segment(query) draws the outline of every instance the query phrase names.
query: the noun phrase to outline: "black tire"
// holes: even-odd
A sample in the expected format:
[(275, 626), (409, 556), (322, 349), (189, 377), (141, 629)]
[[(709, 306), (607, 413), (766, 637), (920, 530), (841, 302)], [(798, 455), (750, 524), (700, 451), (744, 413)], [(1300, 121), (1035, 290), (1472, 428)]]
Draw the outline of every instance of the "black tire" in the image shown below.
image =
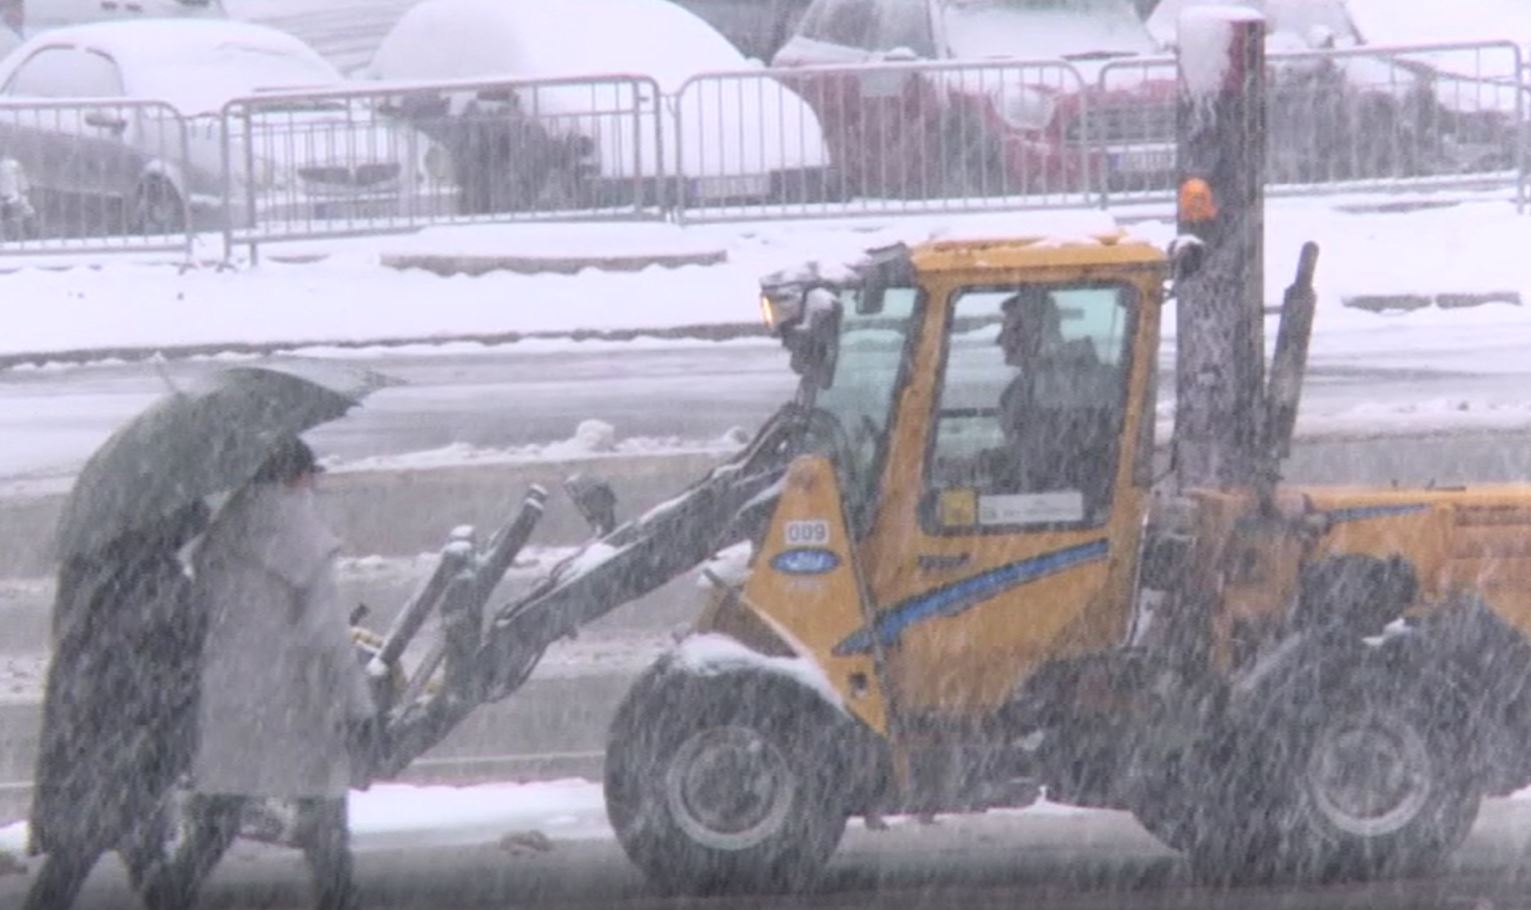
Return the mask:
[[(680, 893), (775, 892), (800, 889), (815, 879), (842, 837), (849, 811), (844, 755), (836, 730), (849, 723), (812, 691), (784, 677), (748, 670), (702, 676), (660, 664), (639, 679), (622, 704), (612, 725), (606, 758), (605, 795), (609, 818), (627, 855), (657, 886)], [(727, 786), (748, 781), (749, 787)]]
[(165, 178), (151, 175), (143, 179), (135, 191), (131, 204), (129, 226), (133, 232), (142, 235), (158, 235), (180, 233), (186, 231), (186, 212), (184, 202), (175, 187)]
[(1481, 796), (1468, 761), (1464, 761), (1464, 736), (1454, 721), (1460, 714), (1432, 701), (1424, 691), (1400, 691), (1399, 680), (1368, 673), (1325, 700), (1325, 715), (1298, 723), (1293, 768), (1296, 784), (1292, 854), (1300, 870), (1308, 866), (1330, 877), (1366, 877), (1414, 872), (1431, 867), (1459, 845), (1475, 820)]
[(1475, 820), (1481, 796), (1456, 718), (1462, 714), (1436, 702), (1426, 687), (1408, 685), (1392, 674), (1363, 672), (1332, 691), (1290, 703), (1267, 718), (1262, 735), (1248, 737), (1237, 782), (1219, 795), (1223, 808), (1191, 850), (1193, 867), (1203, 879), (1227, 881), (1324, 881), (1410, 874), (1430, 869), (1460, 844)]

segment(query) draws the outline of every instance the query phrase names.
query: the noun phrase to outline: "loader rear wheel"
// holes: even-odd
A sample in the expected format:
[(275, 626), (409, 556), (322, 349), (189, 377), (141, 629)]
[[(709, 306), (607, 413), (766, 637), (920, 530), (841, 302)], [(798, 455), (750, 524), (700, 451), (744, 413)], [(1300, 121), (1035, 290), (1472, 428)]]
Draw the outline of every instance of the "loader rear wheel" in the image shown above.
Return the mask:
[(704, 676), (660, 665), (640, 679), (621, 706), (612, 726), (607, 750), (605, 790), (608, 815), (627, 854), (652, 882), (669, 890), (692, 894), (724, 892), (772, 892), (797, 889), (813, 881), (839, 842), (849, 813), (835, 728), (842, 720), (817, 694), (792, 681), (763, 672), (737, 671)]
[(1265, 757), (1244, 756), (1257, 771), (1239, 775), (1241, 782), (1223, 789), (1221, 817), (1191, 850), (1193, 866), (1203, 878), (1244, 881), (1357, 879), (1418, 872), (1438, 862), (1462, 842), (1475, 819), (1482, 794), (1463, 755), (1462, 733), (1455, 721), (1459, 714), (1388, 674), (1363, 673), (1324, 697), (1292, 701), (1266, 728), (1271, 735), (1254, 738)]
[(1302, 838), (1294, 850), (1297, 861), (1341, 878), (1413, 872), (1433, 864), (1459, 845), (1476, 817), (1481, 794), (1472, 777), (1454, 712), (1433, 704), (1423, 693), (1400, 692), (1397, 680), (1363, 677), (1327, 701), (1325, 715), (1297, 726), (1299, 751), (1295, 756), (1296, 796), (1294, 833)]

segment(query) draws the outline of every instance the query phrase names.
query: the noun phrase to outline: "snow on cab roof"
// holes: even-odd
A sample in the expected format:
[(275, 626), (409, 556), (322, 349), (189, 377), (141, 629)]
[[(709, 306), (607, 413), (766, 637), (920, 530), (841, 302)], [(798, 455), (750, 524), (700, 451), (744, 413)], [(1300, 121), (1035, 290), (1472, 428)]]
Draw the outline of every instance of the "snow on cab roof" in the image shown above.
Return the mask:
[(744, 69), (748, 64), (742, 54), (708, 23), (682, 7), (667, 0), (463, 0), (425, 0), (409, 9), (379, 45), (367, 74), (386, 80), (499, 77), (541, 79), (585, 76), (592, 74), (629, 74), (652, 76), (665, 92), (675, 92), (686, 79), (701, 72)]

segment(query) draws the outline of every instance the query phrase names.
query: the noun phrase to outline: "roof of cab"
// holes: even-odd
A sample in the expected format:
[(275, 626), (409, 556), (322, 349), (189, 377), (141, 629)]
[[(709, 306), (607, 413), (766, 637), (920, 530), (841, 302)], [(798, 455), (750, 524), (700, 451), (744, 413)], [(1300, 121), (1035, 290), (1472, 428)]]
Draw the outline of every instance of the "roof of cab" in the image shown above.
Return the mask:
[(911, 250), (911, 259), (919, 271), (943, 271), (994, 268), (1031, 268), (1052, 266), (1117, 265), (1156, 265), (1166, 262), (1166, 255), (1160, 247), (1119, 232), (1064, 238), (1039, 236), (1000, 238), (995, 237), (953, 238), (919, 244)]

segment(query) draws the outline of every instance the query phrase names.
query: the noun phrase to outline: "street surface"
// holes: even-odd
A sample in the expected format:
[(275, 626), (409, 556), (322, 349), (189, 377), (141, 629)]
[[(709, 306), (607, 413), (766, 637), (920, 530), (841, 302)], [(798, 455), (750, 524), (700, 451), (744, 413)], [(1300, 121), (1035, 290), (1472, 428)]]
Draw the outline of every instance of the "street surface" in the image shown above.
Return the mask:
[[(997, 811), (978, 816), (942, 816), (933, 826), (900, 819), (890, 832), (869, 832), (854, 822), (821, 884), (806, 894), (787, 896), (748, 896), (684, 899), (661, 894), (647, 886), (613, 841), (515, 839), (535, 846), (515, 844), (365, 852), (358, 858), (358, 878), (367, 908), (631, 908), (717, 908), (723, 910), (766, 908), (1055, 908), (1073, 910), (1200, 908), (1308, 910), (1504, 910), (1531, 907), (1531, 883), (1520, 878), (1531, 829), (1531, 800), (1489, 802), (1477, 827), (1447, 868), (1430, 877), (1371, 883), (1213, 888), (1194, 883), (1183, 860), (1148, 836), (1128, 815), (1113, 812), (1055, 813)], [(215, 873), (201, 907), (293, 909), (307, 906), (307, 872), (294, 852), (242, 843)], [(98, 868), (80, 905), (81, 910), (117, 910), (129, 906), (122, 867), (113, 859)], [(23, 892), (25, 876), (0, 877), (0, 906), (14, 906)]]
[[(736, 426), (750, 431), (793, 393), (796, 384), (784, 351), (772, 341), (659, 346), (602, 344), (553, 350), (506, 345), (479, 353), (359, 357), (345, 362), (401, 379), (403, 384), (378, 391), (350, 415), (308, 434), (321, 455), (351, 459), (435, 449), (453, 444), (495, 448), (543, 444), (569, 439), (581, 421), (592, 417), (613, 424), (619, 437), (712, 441)], [(1524, 392), (1531, 384), (1531, 371), (1486, 373), (1380, 365), (1353, 357), (1314, 357), (1307, 375), (1299, 428), (1352, 437), (1380, 431), (1413, 435), (1453, 428), (1504, 429), (1506, 417), (1519, 429), (1531, 428)], [(137, 363), (35, 371), (0, 370), (0, 439), (26, 439), (25, 445), (0, 447), (0, 479), (70, 474), (112, 430), (165, 392), (166, 384), (154, 365)], [(1326, 443), (1321, 462), (1301, 456), (1292, 464), (1291, 478), (1340, 482), (1387, 481), (1396, 477), (1343, 457), (1331, 464)], [(1402, 482), (1498, 481), (1531, 478), (1526, 462), (1483, 464), (1464, 474), (1461, 459), (1454, 457)], [(165, 364), (166, 376), (177, 383), (217, 365), (206, 362)], [(1173, 392), (1172, 367), (1161, 363), (1163, 395)], [(1436, 409), (1414, 414), (1422, 402)]]

